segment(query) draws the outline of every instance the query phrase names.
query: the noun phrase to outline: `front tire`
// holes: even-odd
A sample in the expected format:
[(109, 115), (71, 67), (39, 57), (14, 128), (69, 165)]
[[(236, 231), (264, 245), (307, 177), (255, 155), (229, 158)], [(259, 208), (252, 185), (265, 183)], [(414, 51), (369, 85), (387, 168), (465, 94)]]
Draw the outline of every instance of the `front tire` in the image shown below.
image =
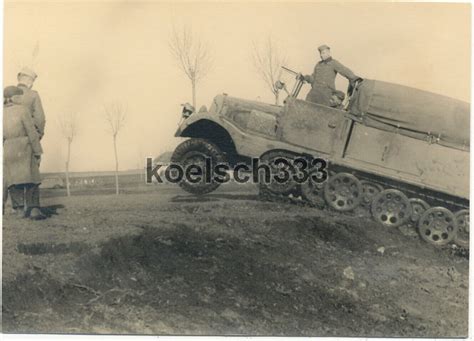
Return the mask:
[[(180, 164), (184, 171), (189, 165), (197, 165), (205, 167), (205, 159), (209, 158), (213, 167), (218, 164), (226, 161), (223, 153), (217, 145), (207, 140), (199, 138), (191, 138), (178, 145), (171, 158), (171, 163)], [(182, 189), (189, 193), (196, 195), (201, 195), (209, 193), (218, 188), (221, 184), (213, 179), (213, 169), (209, 170), (211, 177), (211, 182), (205, 182), (205, 177), (203, 174), (201, 181), (197, 183), (189, 182), (185, 176), (179, 184)]]

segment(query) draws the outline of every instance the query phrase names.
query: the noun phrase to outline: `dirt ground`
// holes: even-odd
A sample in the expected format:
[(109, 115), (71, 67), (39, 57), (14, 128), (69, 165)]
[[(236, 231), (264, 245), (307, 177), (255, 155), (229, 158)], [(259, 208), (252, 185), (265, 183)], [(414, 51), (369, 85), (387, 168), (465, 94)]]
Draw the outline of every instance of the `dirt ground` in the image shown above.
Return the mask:
[(438, 249), (422, 241), (411, 231), (385, 228), (377, 225), (361, 211), (345, 214), (290, 204), (258, 201), (256, 187), (248, 185), (236, 188), (229, 184), (202, 198), (190, 196), (173, 186), (150, 187), (143, 189), (127, 189), (119, 196), (90, 192), (68, 198), (43, 190), (43, 204), (51, 217), (44, 221), (34, 222), (6, 214), (3, 224), (3, 333), (95, 333), (253, 335), (455, 337), (467, 336), (468, 292), (468, 256), (451, 248)]

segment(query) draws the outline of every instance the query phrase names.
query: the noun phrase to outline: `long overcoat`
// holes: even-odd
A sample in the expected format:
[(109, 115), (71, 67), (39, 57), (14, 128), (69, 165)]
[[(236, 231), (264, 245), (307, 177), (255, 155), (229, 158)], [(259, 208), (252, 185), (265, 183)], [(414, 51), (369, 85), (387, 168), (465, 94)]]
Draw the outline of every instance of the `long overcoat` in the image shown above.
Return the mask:
[(8, 186), (22, 184), (40, 184), (39, 162), (35, 156), (42, 154), (42, 148), (39, 140), (39, 136), (30, 113), (26, 107), (22, 105), (13, 103), (4, 105), (3, 120), (3, 155), (4, 186)]
[(44, 134), (45, 125), (46, 123), (45, 116), (40, 97), (37, 91), (33, 90), (26, 86), (22, 84), (18, 84), (18, 87), (23, 90), (23, 95), (18, 96), (18, 100), (20, 100), (23, 105), (27, 107), (31, 114), (33, 118), (33, 122), (41, 138)]
[(335, 59), (329, 58), (330, 59), (323, 60), (317, 63), (314, 69), (313, 74), (304, 76), (305, 81), (311, 84), (312, 87), (306, 98), (307, 101), (322, 104), (328, 106), (330, 105), (330, 100), (333, 93), (336, 90), (335, 85), (335, 78), (338, 73), (345, 77), (351, 82), (355, 81), (358, 77), (348, 68), (343, 65)]

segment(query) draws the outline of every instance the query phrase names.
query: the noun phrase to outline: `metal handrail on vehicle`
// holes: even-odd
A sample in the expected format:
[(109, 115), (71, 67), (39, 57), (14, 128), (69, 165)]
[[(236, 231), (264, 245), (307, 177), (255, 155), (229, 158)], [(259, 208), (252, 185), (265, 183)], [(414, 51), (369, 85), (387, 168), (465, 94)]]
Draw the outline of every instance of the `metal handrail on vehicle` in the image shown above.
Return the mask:
[(289, 73), (294, 75), (296, 77), (297, 81), (294, 85), (294, 86), (291, 92), (291, 97), (296, 98), (297, 98), (298, 95), (304, 83), (303, 79), (301, 77), (301, 73), (299, 73), (288, 68), (284, 66), (281, 66), (281, 68)]
[(349, 85), (348, 91), (347, 95), (342, 104), (343, 110), (347, 111), (349, 105), (351, 100), (355, 94), (357, 92), (358, 88), (363, 81), (363, 80), (364, 79), (360, 78), (356, 80), (354, 85), (351, 90), (350, 90), (351, 86)]

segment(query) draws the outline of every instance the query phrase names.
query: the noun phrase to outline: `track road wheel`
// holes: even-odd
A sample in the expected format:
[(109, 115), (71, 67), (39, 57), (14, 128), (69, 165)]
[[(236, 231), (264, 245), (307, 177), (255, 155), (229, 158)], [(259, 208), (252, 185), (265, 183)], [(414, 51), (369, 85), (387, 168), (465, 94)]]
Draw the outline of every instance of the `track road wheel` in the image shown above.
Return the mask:
[(395, 189), (386, 189), (375, 196), (371, 206), (372, 215), (377, 222), (385, 226), (393, 227), (397, 227), (407, 222), (410, 217), (412, 212), (409, 200), (404, 193)]
[(458, 211), (455, 215), (455, 220), (458, 228), (456, 237), (455, 238), (455, 243), (459, 246), (464, 248), (469, 249), (469, 223), (470, 225), (469, 218), (469, 210), (465, 209)]
[(418, 225), (420, 236), (426, 241), (434, 245), (439, 246), (445, 245), (454, 240), (456, 236), (458, 227), (457, 226), (454, 214), (446, 208), (442, 207), (434, 207), (425, 211), (421, 216)]
[[(217, 145), (207, 140), (198, 138), (192, 138), (183, 142), (177, 146), (171, 158), (172, 163), (180, 165), (183, 170), (192, 165), (200, 167), (203, 172), (200, 176), (202, 180), (196, 183), (189, 182), (184, 175), (181, 181), (179, 183), (180, 187), (189, 193), (197, 195), (201, 195), (209, 193), (218, 188), (220, 183), (213, 180), (213, 169), (206, 170), (206, 160), (208, 157), (211, 161), (211, 169), (220, 163), (224, 163), (225, 159), (224, 155)], [(211, 181), (206, 181), (205, 171), (210, 172), (211, 177)]]
[(311, 175), (308, 180), (301, 184), (300, 189), (301, 187), (301, 193), (304, 199), (316, 206), (320, 206), (321, 207), (325, 205), (324, 197), (323, 193), (324, 183), (318, 183), (312, 180), (311, 181)]
[(350, 211), (360, 205), (362, 198), (362, 184), (354, 175), (347, 173), (339, 173), (334, 176), (330, 176), (324, 187), (324, 198), (329, 206), (338, 211)]
[(383, 191), (383, 187), (382, 186), (366, 180), (362, 180), (361, 182), (362, 186), (362, 193), (363, 191), (361, 205), (362, 206), (370, 209), (370, 207), (374, 197), (378, 194)]
[[(271, 151), (266, 153), (260, 158), (261, 164), (266, 164), (270, 166), (271, 172), (270, 182), (268, 184), (264, 178), (264, 172), (260, 171), (259, 182), (260, 190), (263, 192), (269, 192), (276, 195), (288, 195), (296, 190), (297, 184), (293, 179), (292, 160), (295, 157), (289, 153), (287, 153), (280, 151)], [(283, 181), (278, 181), (275, 179), (275, 175), (280, 176)], [(286, 173), (289, 176), (285, 176)], [(283, 178), (287, 177), (287, 179)]]
[(412, 209), (412, 213), (410, 217), (409, 223), (413, 226), (417, 226), (419, 220), (422, 215), (426, 210), (430, 208), (429, 204), (424, 201), (424, 200), (417, 198), (410, 198), (409, 200), (411, 204)]

